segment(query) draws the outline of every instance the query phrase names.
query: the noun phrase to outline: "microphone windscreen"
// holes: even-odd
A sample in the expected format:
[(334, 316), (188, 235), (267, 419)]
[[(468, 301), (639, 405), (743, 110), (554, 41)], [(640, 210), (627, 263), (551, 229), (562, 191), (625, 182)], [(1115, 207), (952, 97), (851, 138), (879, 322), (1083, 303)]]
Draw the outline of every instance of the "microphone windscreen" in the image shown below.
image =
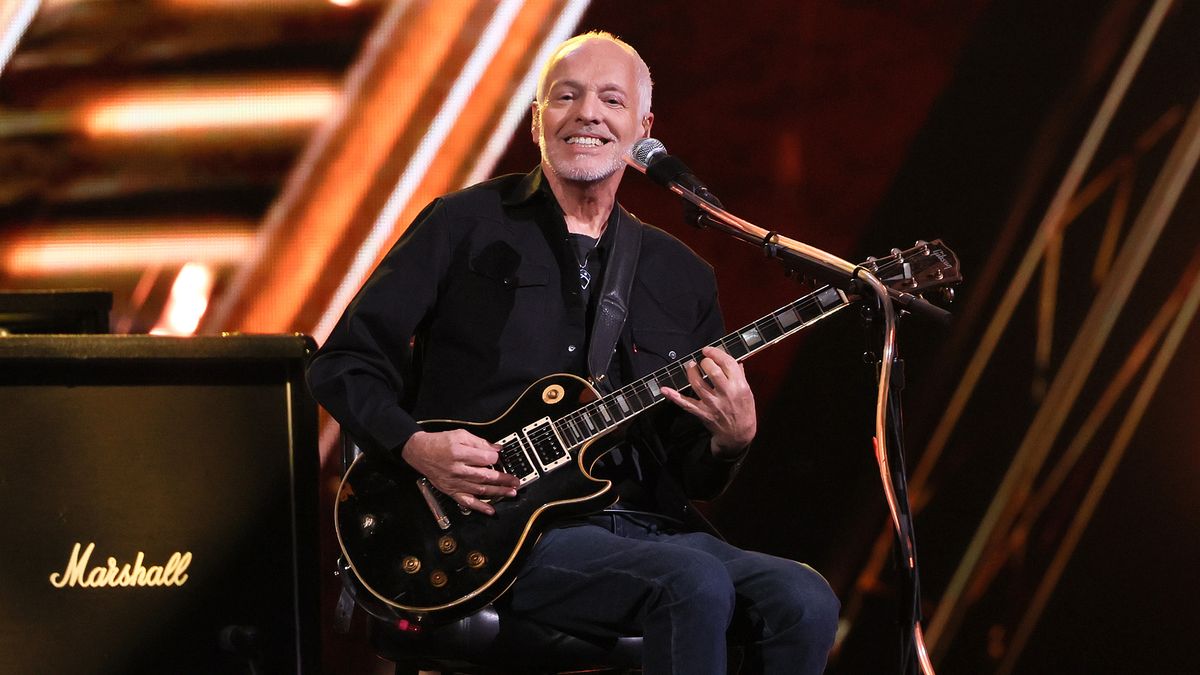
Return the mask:
[(630, 154), (634, 161), (642, 167), (648, 167), (652, 159), (658, 155), (666, 155), (667, 153), (665, 146), (661, 141), (653, 138), (644, 138), (635, 142), (630, 150)]

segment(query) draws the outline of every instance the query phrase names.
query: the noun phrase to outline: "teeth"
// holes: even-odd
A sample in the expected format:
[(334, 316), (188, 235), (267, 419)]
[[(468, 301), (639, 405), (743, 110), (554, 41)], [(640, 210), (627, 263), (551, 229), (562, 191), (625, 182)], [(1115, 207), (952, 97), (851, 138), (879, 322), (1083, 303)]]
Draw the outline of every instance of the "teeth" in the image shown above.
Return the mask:
[(569, 144), (573, 144), (593, 146), (598, 146), (603, 143), (600, 139), (592, 137), (569, 137), (566, 142)]

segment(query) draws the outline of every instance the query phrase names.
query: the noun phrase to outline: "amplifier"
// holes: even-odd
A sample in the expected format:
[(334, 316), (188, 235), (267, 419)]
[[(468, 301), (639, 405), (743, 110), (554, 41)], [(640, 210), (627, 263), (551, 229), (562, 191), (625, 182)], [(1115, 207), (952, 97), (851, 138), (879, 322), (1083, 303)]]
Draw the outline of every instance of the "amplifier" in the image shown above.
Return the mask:
[(0, 337), (0, 549), (0, 673), (269, 673), (314, 672), (317, 667), (317, 477), (316, 407), (303, 382), (303, 367), (313, 344), (302, 336), (169, 337), (94, 335)]

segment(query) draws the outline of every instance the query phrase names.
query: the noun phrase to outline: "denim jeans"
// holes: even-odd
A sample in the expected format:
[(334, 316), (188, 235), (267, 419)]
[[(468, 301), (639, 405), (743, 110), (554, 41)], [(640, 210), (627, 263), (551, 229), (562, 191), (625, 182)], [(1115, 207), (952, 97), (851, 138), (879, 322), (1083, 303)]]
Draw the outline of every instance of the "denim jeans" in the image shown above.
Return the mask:
[(512, 611), (573, 634), (604, 639), (639, 631), (643, 636), (643, 668), (646, 675), (671, 674), (685, 675), (724, 674), (727, 668), (727, 635), (745, 645), (744, 673), (821, 673), (833, 642), (840, 604), (825, 580), (813, 568), (783, 558), (742, 550), (706, 533), (663, 533), (653, 520), (605, 513), (581, 522), (545, 532), (505, 599)]

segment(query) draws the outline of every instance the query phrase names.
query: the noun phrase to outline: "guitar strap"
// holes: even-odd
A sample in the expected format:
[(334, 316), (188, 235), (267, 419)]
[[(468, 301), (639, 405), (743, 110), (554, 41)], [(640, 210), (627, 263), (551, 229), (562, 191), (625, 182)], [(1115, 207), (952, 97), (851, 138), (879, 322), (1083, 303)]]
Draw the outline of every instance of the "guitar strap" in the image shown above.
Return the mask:
[(609, 253), (592, 329), (587, 364), (593, 384), (604, 394), (610, 393), (612, 388), (607, 376), (610, 364), (628, 312), (628, 301), (640, 251), (643, 227), (617, 204), (618, 216), (615, 223), (616, 230)]

